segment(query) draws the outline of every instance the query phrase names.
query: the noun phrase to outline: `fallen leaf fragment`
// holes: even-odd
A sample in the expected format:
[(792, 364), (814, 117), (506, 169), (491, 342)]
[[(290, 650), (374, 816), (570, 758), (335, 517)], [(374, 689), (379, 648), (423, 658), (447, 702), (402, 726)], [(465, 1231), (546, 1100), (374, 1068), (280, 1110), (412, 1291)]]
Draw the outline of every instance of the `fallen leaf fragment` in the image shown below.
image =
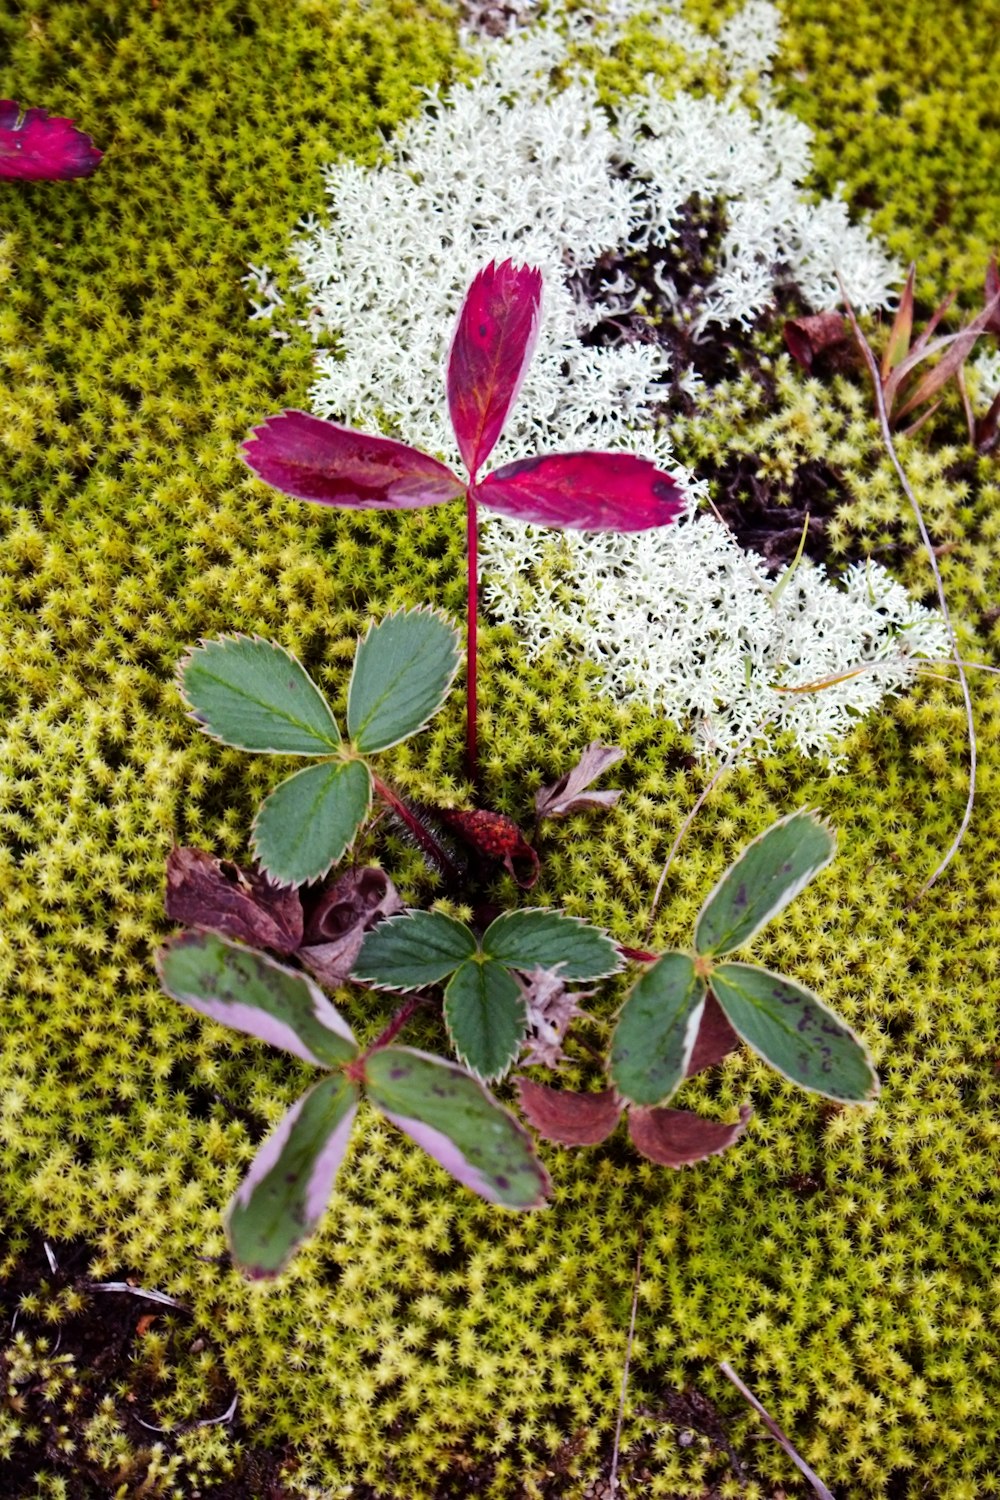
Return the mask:
[(303, 938), (303, 911), (297, 891), (274, 884), (259, 872), (243, 868), (230, 861), (217, 859), (204, 851), (189, 847), (175, 847), (168, 858), (165, 908), (170, 920), (215, 931), (281, 954), (290, 954), (298, 948)]
[(617, 747), (604, 745), (594, 740), (586, 748), (576, 766), (550, 786), (541, 789), (536, 795), (535, 802), (538, 818), (563, 818), (579, 811), (613, 806), (621, 795), (621, 789), (594, 791), (586, 791), (591, 783), (624, 757), (625, 752)]
[(100, 163), (103, 153), (95, 147), (89, 135), (76, 128), (71, 119), (51, 115), (43, 108), (22, 108), (15, 100), (0, 100), (0, 178), (33, 181), (71, 179), (91, 175)]
[(520, 1076), (516, 1080), (522, 1110), (531, 1125), (546, 1139), (568, 1146), (595, 1145), (605, 1140), (614, 1130), (622, 1111), (623, 1103), (614, 1089), (608, 1089), (594, 1094), (555, 1089)]
[(784, 322), (783, 332), (786, 345), (793, 358), (807, 371), (811, 371), (815, 360), (821, 355), (847, 344), (849, 337), (848, 321), (839, 313), (829, 311)]
[(297, 956), (320, 983), (334, 988), (346, 983), (363, 944), (365, 934), (381, 919), (402, 912), (403, 904), (391, 880), (378, 866), (351, 869), (322, 894), (307, 921), (304, 945)]
[(557, 1069), (565, 1059), (562, 1045), (570, 1022), (574, 1017), (584, 1014), (577, 1002), (591, 996), (595, 991), (570, 991), (557, 970), (538, 968), (519, 977), (526, 1004), (527, 1032), (522, 1059), (524, 1066), (541, 1066)]
[(675, 1168), (696, 1163), (723, 1152), (742, 1135), (752, 1114), (750, 1105), (741, 1107), (739, 1121), (731, 1125), (709, 1120), (690, 1112), (661, 1107), (645, 1108), (633, 1106), (629, 1113), (629, 1133), (634, 1146), (646, 1157), (660, 1165)]

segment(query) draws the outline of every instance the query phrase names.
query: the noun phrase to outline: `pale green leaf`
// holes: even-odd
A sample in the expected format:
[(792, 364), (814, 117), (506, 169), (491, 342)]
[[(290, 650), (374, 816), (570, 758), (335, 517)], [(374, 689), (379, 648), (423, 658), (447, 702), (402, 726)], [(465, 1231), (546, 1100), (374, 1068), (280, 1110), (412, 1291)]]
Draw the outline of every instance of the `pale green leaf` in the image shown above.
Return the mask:
[(706, 983), (697, 975), (691, 956), (672, 950), (664, 954), (643, 973), (630, 992), (622, 1008), (611, 1042), (609, 1073), (620, 1094), (635, 1105), (650, 1106), (665, 1104), (683, 1082), (696, 1040), (706, 1000)]
[(266, 753), (301, 755), (324, 755), (336, 750), (341, 742), (338, 726), (328, 703), (296, 658), (282, 646), (256, 637), (240, 635), (205, 642), (189, 651), (181, 664), (179, 675), (181, 691), (193, 715), (206, 734), (236, 748)]
[(323, 878), (351, 845), (369, 812), (372, 792), (371, 777), (366, 765), (360, 761), (329, 761), (303, 769), (279, 784), (260, 806), (253, 825), (253, 849), (263, 869), (278, 884), (296, 886)]
[(422, 608), (391, 614), (369, 630), (357, 649), (348, 695), (348, 732), (357, 750), (366, 754), (387, 748), (418, 732), (443, 705), (460, 664), (459, 633), (444, 617), (431, 610)]

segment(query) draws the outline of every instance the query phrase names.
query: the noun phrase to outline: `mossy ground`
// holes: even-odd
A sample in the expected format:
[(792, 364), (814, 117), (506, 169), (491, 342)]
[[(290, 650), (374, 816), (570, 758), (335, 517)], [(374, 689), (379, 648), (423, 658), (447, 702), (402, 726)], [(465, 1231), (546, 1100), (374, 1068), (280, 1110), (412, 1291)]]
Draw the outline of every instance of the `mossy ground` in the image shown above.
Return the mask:
[[(301, 1089), (305, 1069), (180, 1009), (158, 992), (150, 957), (163, 932), (163, 862), (174, 839), (242, 856), (255, 802), (288, 768), (211, 746), (185, 721), (171, 675), (184, 644), (222, 630), (260, 631), (296, 649), (335, 699), (342, 698), (355, 636), (369, 614), (424, 599), (461, 613), (461, 526), (457, 513), (341, 517), (280, 500), (249, 479), (236, 450), (250, 422), (306, 397), (310, 360), (305, 336), (283, 347), (248, 321), (239, 279), (250, 260), (282, 265), (292, 223), (322, 202), (321, 165), (339, 151), (374, 160), (384, 132), (458, 63), (452, 15), (402, 0), (288, 5), (63, 1), (0, 15), (0, 93), (77, 116), (109, 154), (87, 183), (5, 187), (0, 220), (0, 588), (2, 1011), (0, 1015), (0, 1203), (7, 1270), (36, 1233), (94, 1244), (91, 1277), (136, 1276), (186, 1302), (198, 1355), (170, 1340), (135, 1347), (164, 1450), (137, 1471), (120, 1388), (94, 1417), (74, 1480), (46, 1448), (70, 1398), (37, 1346), (16, 1368), (47, 1392), (49, 1430), (18, 1418), (16, 1377), (2, 1428), (17, 1460), (38, 1452), (37, 1495), (211, 1494), (241, 1457), (224, 1427), (191, 1427), (235, 1389), (244, 1432), (288, 1457), (287, 1481), (333, 1498), (365, 1479), (383, 1496), (480, 1493), (576, 1496), (607, 1454), (622, 1364), (638, 1232), (644, 1252), (625, 1448), (642, 1437), (649, 1496), (739, 1491), (716, 1445), (678, 1445), (676, 1427), (648, 1416), (690, 1382), (729, 1416), (735, 1445), (753, 1454), (748, 1498), (797, 1481), (717, 1371), (732, 1362), (831, 1486), (853, 1496), (977, 1497), (998, 1492), (1000, 1045), (1000, 692), (986, 673), (975, 678), (980, 793), (970, 836), (946, 877), (915, 910), (906, 904), (952, 838), (965, 799), (967, 751), (958, 689), (933, 679), (856, 730), (843, 773), (830, 779), (789, 754), (750, 765), (719, 785), (687, 837), (668, 883), (655, 941), (685, 942), (701, 898), (739, 847), (777, 814), (809, 801), (841, 830), (840, 857), (755, 947), (756, 956), (820, 990), (868, 1037), (885, 1084), (873, 1112), (827, 1109), (741, 1054), (687, 1093), (727, 1117), (749, 1096), (757, 1111), (745, 1141), (728, 1155), (676, 1176), (640, 1162), (620, 1137), (598, 1151), (547, 1151), (557, 1190), (548, 1213), (506, 1217), (454, 1187), (385, 1124), (364, 1118), (321, 1233), (277, 1286), (248, 1286), (221, 1258), (220, 1212), (262, 1136)], [(843, 179), (902, 256), (920, 258), (928, 296), (957, 281), (970, 300), (985, 265), (999, 179), (988, 158), (1000, 63), (971, 8), (936, 19), (923, 7), (791, 2), (784, 82), (819, 134), (820, 172)], [(661, 863), (703, 780), (673, 728), (595, 697), (587, 670), (556, 655), (529, 669), (509, 633), (484, 631), (484, 779), (491, 804), (525, 820), (534, 790), (595, 736), (624, 746), (623, 800), (610, 816), (551, 827), (537, 896), (638, 939)], [(997, 477), (942, 426), (904, 449), (948, 552), (941, 563), (967, 657), (998, 661)], [(855, 395), (807, 391), (788, 375), (785, 432), (833, 437), (848, 496), (839, 536), (849, 551), (884, 533), (911, 585), (926, 589), (930, 574), (907, 544), (909, 522)], [(388, 756), (396, 781), (419, 794), (461, 796), (461, 705), (456, 697), (426, 736)], [(343, 1001), (360, 1036), (375, 1034), (389, 1007), (354, 996)], [(380, 847), (408, 895), (421, 893), (414, 856)], [(25, 1313), (57, 1324), (74, 1310), (44, 1287)], [(733, 404), (732, 439), (770, 419)], [(929, 200), (947, 182), (949, 215)]]

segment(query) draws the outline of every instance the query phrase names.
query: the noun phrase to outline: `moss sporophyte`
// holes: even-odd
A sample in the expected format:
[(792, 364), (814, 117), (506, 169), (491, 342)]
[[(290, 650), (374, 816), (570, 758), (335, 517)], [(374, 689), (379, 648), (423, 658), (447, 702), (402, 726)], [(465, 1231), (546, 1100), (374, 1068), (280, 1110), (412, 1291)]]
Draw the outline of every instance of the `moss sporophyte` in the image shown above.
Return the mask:
[[(230, 939), (248, 936), (300, 961), (329, 978), (302, 942), (307, 927), (298, 888), (323, 879), (354, 843), (368, 817), (374, 791), (416, 827), (454, 899), (468, 899), (476, 882), (438, 844), (427, 816), (419, 816), (370, 769), (367, 758), (418, 733), (444, 704), (459, 666), (458, 632), (436, 612), (416, 608), (388, 615), (359, 641), (348, 687), (346, 740), (324, 695), (291, 653), (259, 638), (237, 636), (202, 642), (182, 662), (179, 684), (202, 731), (230, 746), (262, 753), (307, 756), (317, 762), (280, 783), (259, 808), (252, 836), (262, 875), (224, 870), (189, 850), (173, 862), (167, 909), (199, 923), (158, 953), (160, 975), (166, 992), (218, 1021), (285, 1049), (325, 1072), (269, 1136), (227, 1210), (226, 1225), (234, 1259), (252, 1275), (275, 1276), (319, 1222), (343, 1159), (362, 1095), (462, 1183), (490, 1201), (515, 1210), (542, 1206), (551, 1186), (525, 1129), (484, 1087), (505, 1077), (526, 1049), (533, 1062), (558, 1062), (565, 1033), (584, 996), (570, 986), (613, 976), (625, 954), (599, 927), (546, 907), (511, 910), (472, 925), (443, 910), (392, 911), (387, 878), (375, 879), (368, 901), (357, 873), (336, 882), (337, 900), (354, 900), (349, 966), (336, 977), (411, 996), (378, 1038), (363, 1051), (339, 1011), (307, 973)], [(834, 835), (806, 809), (780, 820), (748, 846), (705, 901), (695, 926), (693, 951), (641, 955), (648, 964), (621, 1006), (606, 1062), (608, 1087), (585, 1095), (518, 1079), (523, 1113), (542, 1135), (561, 1144), (595, 1144), (609, 1136), (626, 1108), (633, 1145), (654, 1162), (676, 1167), (718, 1153), (738, 1138), (750, 1115), (746, 1106), (732, 1126), (666, 1107), (686, 1077), (720, 1060), (742, 1039), (785, 1077), (839, 1102), (864, 1102), (877, 1092), (877, 1080), (863, 1045), (813, 992), (778, 974), (726, 958), (752, 939), (834, 856)], [(426, 1003), (438, 1005), (458, 1063), (394, 1043), (403, 1025)], [(538, 798), (539, 814), (566, 812), (614, 754), (595, 744), (578, 767)], [(497, 853), (493, 832), (480, 844)], [(645, 465), (638, 478), (655, 489)]]

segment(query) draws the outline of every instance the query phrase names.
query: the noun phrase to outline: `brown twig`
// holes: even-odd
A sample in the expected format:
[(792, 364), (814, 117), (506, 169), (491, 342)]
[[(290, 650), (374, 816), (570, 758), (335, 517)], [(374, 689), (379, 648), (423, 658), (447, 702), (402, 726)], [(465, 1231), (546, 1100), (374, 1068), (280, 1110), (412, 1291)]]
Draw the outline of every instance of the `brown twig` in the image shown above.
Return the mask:
[(928, 555), (935, 580), (939, 602), (951, 648), (951, 658), (958, 670), (966, 712), (969, 740), (969, 790), (965, 809), (959, 829), (950, 847), (933, 873), (908, 904), (912, 908), (927, 892), (947, 867), (960, 846), (970, 822), (975, 799), (977, 771), (977, 744), (971, 697), (962, 659), (951, 621), (939, 567), (921, 509), (897, 454), (893, 441), (885, 398), (877, 364), (870, 346), (860, 327), (851, 302), (841, 280), (841, 292), (850, 323), (873, 383), (877, 416), (884, 444), (903, 490), (915, 514), (920, 534)]
[(719, 1368), (758, 1414), (776, 1440), (811, 1485), (820, 1500), (835, 1500), (830, 1491), (809, 1466), (798, 1454), (782, 1430), (727, 1362), (721, 1362)]

